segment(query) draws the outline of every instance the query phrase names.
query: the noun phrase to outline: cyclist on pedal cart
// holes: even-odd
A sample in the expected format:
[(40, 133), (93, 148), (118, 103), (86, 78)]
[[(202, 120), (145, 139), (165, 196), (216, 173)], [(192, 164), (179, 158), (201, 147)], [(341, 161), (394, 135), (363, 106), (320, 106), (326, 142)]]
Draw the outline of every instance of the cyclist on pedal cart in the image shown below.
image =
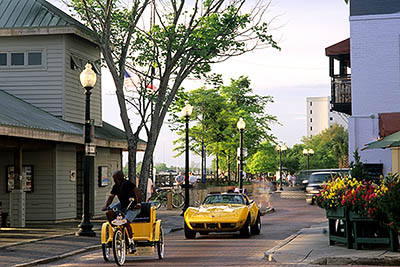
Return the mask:
[[(128, 232), (129, 243), (131, 252), (134, 253), (136, 250), (134, 244), (133, 236), (132, 231), (130, 224), (140, 212), (141, 206), (141, 193), (139, 189), (130, 181), (125, 179), (122, 171), (116, 171), (113, 175), (114, 185), (111, 191), (109, 196), (106, 201), (105, 205), (102, 209), (102, 211), (107, 211), (106, 214), (108, 221), (111, 222), (116, 216), (115, 211), (114, 213), (113, 208), (116, 208), (124, 213), (128, 222), (127, 223), (126, 228)], [(119, 202), (116, 203), (110, 206), (115, 196), (118, 196)], [(130, 202), (129, 198), (135, 198), (132, 204), (128, 210), (126, 210)]]

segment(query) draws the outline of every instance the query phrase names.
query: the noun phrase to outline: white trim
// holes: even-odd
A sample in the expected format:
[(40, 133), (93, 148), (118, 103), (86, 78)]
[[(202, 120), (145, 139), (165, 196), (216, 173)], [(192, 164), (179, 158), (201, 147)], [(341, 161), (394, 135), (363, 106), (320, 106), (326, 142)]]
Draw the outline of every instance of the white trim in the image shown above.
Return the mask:
[(350, 16), (349, 19), (351, 21), (355, 21), (372, 20), (377, 20), (394, 19), (400, 19), (400, 12), (398, 13), (387, 14), (371, 15), (366, 15), (354, 16)]

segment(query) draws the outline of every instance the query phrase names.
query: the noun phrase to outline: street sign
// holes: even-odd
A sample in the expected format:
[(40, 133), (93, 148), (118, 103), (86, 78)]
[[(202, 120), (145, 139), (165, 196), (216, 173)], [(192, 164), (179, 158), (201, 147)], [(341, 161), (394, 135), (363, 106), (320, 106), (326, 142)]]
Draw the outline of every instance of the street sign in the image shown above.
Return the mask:
[(86, 144), (85, 147), (85, 155), (88, 156), (95, 156), (96, 154), (96, 148), (95, 144), (89, 143), (91, 144)]

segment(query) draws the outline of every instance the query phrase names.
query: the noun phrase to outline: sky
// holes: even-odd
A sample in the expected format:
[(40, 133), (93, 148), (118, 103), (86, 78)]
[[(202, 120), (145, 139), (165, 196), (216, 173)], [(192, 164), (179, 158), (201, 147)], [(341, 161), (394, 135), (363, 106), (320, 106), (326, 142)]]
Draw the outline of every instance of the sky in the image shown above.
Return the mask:
[[(271, 125), (272, 134), (276, 136), (278, 141), (285, 143), (290, 147), (301, 142), (301, 138), (306, 135), (306, 97), (317, 96), (330, 96), (329, 60), (325, 55), (325, 48), (349, 37), (349, 6), (345, 4), (343, 0), (273, 0), (266, 17), (267, 22), (273, 18), (271, 32), (281, 48), (281, 51), (270, 48), (255, 51), (213, 66), (211, 71), (222, 74), (225, 84), (229, 84), (231, 78), (235, 79), (242, 75), (250, 78), (252, 88), (256, 94), (273, 96), (274, 102), (266, 107), (266, 113), (276, 116), (280, 124)], [(102, 70), (103, 96), (103, 120), (123, 129), (111, 76), (106, 70)], [(167, 125), (163, 125), (154, 154), (154, 163), (164, 162), (169, 166), (184, 166), (184, 160), (183, 156), (175, 158), (172, 143), (177, 137), (174, 133), (170, 132)], [(198, 155), (190, 155), (190, 165), (199, 167), (201, 159)], [(190, 82), (183, 84), (187, 90), (196, 89), (203, 84)], [(47, 0), (65, 11), (61, 4), (61, 0)], [(210, 166), (210, 157), (207, 161), (207, 166)]]

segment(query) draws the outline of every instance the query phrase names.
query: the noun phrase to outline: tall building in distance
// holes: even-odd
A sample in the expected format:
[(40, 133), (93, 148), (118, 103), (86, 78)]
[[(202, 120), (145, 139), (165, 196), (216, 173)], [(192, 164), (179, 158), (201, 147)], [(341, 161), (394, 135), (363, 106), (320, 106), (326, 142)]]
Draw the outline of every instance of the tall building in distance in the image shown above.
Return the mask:
[(306, 97), (307, 131), (307, 137), (319, 134), (324, 130), (328, 128), (332, 125), (336, 123), (343, 126), (347, 129), (348, 127), (348, 117), (346, 114), (333, 111), (331, 111), (330, 106), (330, 97), (326, 96), (326, 97)]

